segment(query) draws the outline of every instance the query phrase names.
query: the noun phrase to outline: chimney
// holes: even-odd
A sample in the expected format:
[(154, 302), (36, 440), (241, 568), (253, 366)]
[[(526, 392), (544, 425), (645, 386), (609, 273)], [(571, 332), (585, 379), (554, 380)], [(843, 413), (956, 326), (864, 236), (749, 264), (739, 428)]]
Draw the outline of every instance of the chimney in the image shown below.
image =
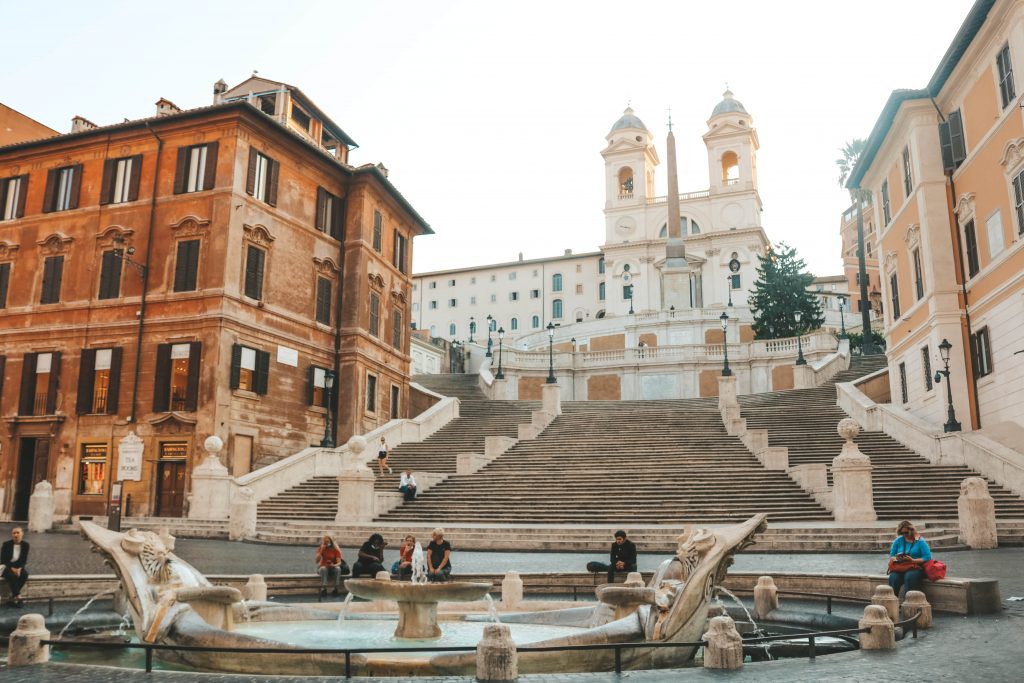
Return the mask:
[(564, 251), (564, 255), (567, 256), (572, 255), (572, 249), (565, 249)]
[(156, 116), (159, 117), (171, 115), (181, 112), (181, 109), (171, 101), (161, 97), (156, 103), (157, 110), (156, 111)]
[(213, 90), (214, 98), (213, 103), (216, 105), (222, 102), (223, 95), (227, 90), (227, 83), (223, 79), (219, 79), (213, 86)]
[(524, 259), (524, 257), (523, 252), (519, 252), (518, 257), (518, 259), (521, 263)]
[(378, 162), (377, 167), (383, 175), (386, 179), (387, 178), (389, 174), (389, 170), (385, 167), (383, 163), (379, 163)]
[(75, 133), (94, 129), (98, 127), (97, 125), (85, 118), (77, 114), (72, 120), (71, 133)]

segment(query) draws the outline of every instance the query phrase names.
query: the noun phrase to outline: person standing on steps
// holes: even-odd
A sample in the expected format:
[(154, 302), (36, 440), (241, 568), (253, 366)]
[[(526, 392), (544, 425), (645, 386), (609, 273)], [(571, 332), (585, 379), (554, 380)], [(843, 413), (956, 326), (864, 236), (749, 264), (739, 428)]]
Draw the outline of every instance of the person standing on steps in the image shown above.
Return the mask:
[(326, 595), (328, 581), (333, 577), (334, 585), (332, 595), (338, 596), (341, 576), (349, 573), (349, 568), (343, 560), (342, 553), (339, 547), (335, 544), (330, 536), (324, 535), (316, 554), (316, 561), (318, 565), (318, 573), (320, 577), (320, 597)]
[(392, 468), (388, 464), (388, 446), (384, 436), (381, 436), (378, 448), (378, 461), (379, 473), (382, 477), (386, 468), (388, 473), (392, 473)]
[(416, 481), (410, 469), (406, 469), (401, 476), (399, 490), (403, 495), (404, 502), (410, 502), (415, 500), (417, 489)]
[(444, 539), (444, 529), (439, 527), (432, 531), (432, 540), (426, 550), (427, 573), (429, 581), (447, 581), (452, 571), (450, 556), (452, 551), (452, 545)]
[(358, 557), (352, 568), (352, 577), (366, 575), (372, 578), (380, 571), (385, 571), (383, 560), (384, 548), (387, 544), (382, 535), (374, 532), (361, 547), (358, 553)]
[(594, 573), (607, 572), (607, 583), (613, 583), (616, 572), (628, 573), (637, 570), (637, 552), (635, 544), (627, 539), (627, 533), (623, 530), (619, 530), (614, 533), (614, 540), (610, 549), (610, 560), (608, 564), (594, 561), (587, 564), (587, 570)]
[[(933, 558), (928, 544), (916, 531), (915, 527), (910, 521), (904, 520), (899, 523), (897, 530), (897, 536), (891, 544), (889, 557), (890, 563), (888, 582), (898, 598), (901, 590), (905, 586), (908, 591), (912, 590), (921, 591), (923, 587), (924, 576), (924, 564)], [(901, 563), (906, 568), (901, 570), (892, 568), (893, 561)]]
[(23, 602), (20, 596), (21, 591), (27, 581), (29, 575), (26, 569), (29, 553), (29, 543), (24, 540), (24, 533), (22, 527), (14, 527), (11, 532), (11, 540), (5, 541), (0, 548), (0, 574), (6, 581), (11, 591), (10, 605), (17, 607), (23, 606)]

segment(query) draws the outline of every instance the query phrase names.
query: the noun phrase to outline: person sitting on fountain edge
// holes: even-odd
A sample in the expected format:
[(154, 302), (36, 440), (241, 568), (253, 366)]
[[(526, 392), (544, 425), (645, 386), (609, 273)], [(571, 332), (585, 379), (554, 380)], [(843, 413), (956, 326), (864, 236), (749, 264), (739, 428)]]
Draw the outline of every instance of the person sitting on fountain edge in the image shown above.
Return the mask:
[(4, 542), (0, 548), (0, 574), (6, 581), (11, 591), (10, 606), (20, 607), (24, 604), (20, 596), (21, 591), (29, 576), (25, 568), (29, 554), (29, 543), (23, 540), (24, 534), (22, 527), (14, 527), (11, 532), (12, 539)]
[(330, 536), (324, 535), (321, 543), (316, 552), (316, 561), (318, 565), (318, 573), (320, 577), (320, 596), (326, 595), (328, 581), (333, 578), (334, 586), (332, 595), (338, 596), (341, 576), (349, 573), (349, 566), (344, 562), (340, 548), (335, 544)]
[(607, 572), (607, 580), (609, 584), (614, 582), (615, 573), (637, 571), (637, 552), (635, 544), (627, 539), (627, 533), (623, 530), (617, 530), (614, 535), (614, 540), (610, 550), (610, 562), (607, 564), (599, 562), (588, 562), (587, 570), (594, 573)]
[(427, 573), (428, 579), (432, 581), (449, 579), (451, 572), (451, 564), (450, 557), (452, 550), (451, 544), (443, 539), (445, 529), (438, 527), (432, 531), (432, 540), (426, 549)]
[(414, 536), (410, 534), (405, 536), (404, 540), (399, 549), (400, 557), (391, 567), (391, 574), (401, 579), (406, 579), (411, 577), (413, 573), (412, 562), (413, 553), (415, 549), (416, 542)]
[(384, 548), (387, 544), (382, 535), (374, 532), (358, 551), (358, 557), (352, 568), (352, 577), (358, 577), (364, 575), (374, 578), (377, 572), (384, 571), (383, 558)]

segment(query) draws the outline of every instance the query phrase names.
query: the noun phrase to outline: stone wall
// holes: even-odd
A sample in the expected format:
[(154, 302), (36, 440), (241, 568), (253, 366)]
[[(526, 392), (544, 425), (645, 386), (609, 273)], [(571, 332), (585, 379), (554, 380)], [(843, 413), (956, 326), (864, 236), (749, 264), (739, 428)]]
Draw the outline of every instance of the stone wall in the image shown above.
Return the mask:
[(609, 375), (598, 375), (592, 376), (587, 379), (587, 394), (588, 400), (621, 400), (621, 379), (619, 375), (615, 374)]

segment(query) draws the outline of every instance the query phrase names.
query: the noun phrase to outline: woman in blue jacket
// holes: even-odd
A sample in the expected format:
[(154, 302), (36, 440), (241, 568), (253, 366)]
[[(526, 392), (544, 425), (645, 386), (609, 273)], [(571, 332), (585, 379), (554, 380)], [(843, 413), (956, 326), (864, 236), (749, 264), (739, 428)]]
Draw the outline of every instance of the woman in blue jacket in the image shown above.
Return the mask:
[(889, 557), (913, 562), (914, 568), (903, 571), (889, 571), (888, 582), (898, 597), (902, 587), (906, 586), (906, 590), (922, 590), (924, 578), (924, 564), (932, 558), (930, 549), (926, 541), (918, 535), (911, 521), (900, 521), (897, 530), (897, 536), (891, 544)]

